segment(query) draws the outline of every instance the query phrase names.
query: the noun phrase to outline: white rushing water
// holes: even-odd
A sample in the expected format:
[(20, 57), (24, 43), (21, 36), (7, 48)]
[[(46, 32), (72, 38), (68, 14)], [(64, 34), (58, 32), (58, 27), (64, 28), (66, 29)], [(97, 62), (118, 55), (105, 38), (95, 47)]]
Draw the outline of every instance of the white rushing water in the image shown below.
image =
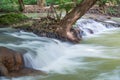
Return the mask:
[[(75, 44), (75, 45), (59, 41), (59, 40), (41, 37), (39, 37), (36, 35), (32, 33), (21, 31), (16, 31), (12, 29), (1, 29), (0, 32), (1, 32), (0, 37), (0, 46), (3, 46), (20, 51), (25, 53), (24, 55), (24, 59), (26, 67), (34, 68), (35, 69), (42, 70), (48, 73), (67, 74), (76, 74), (83, 70), (88, 70), (88, 74), (90, 70), (96, 70), (100, 71), (97, 68), (106, 62), (114, 62), (115, 60), (119, 60), (120, 56), (120, 54), (117, 54), (119, 51), (120, 53), (119, 44), (118, 47), (117, 47), (113, 45), (110, 47), (106, 44), (105, 44), (103, 39), (103, 44), (96, 43), (99, 42), (99, 37), (104, 39), (104, 35), (108, 35), (112, 34), (111, 31), (114, 32), (115, 28), (114, 27), (109, 25), (109, 27), (103, 24), (90, 19), (80, 19), (82, 20), (78, 20), (75, 26), (79, 27), (83, 32), (83, 42), (82, 40), (81, 44)], [(110, 69), (112, 70), (108, 72), (105, 72), (103, 69), (103, 73), (99, 73), (95, 72), (95, 74), (99, 74), (93, 79), (92, 78), (88, 80), (112, 80), (113, 80), (113, 78), (112, 77), (115, 76), (114, 78), (114, 80), (115, 80), (120, 80), (120, 76), (118, 75), (120, 72), (120, 71)], [(97, 38), (95, 37), (89, 37), (89, 36), (97, 35), (98, 37), (98, 41), (96, 40)], [(25, 78), (14, 78), (17, 80), (22, 80)], [(87, 80), (84, 76), (84, 78), (80, 77), (83, 78), (80, 80)], [(27, 80), (36, 80), (33, 78), (31, 78)], [(95, 41), (95, 44), (90, 44), (93, 42)], [(100, 33), (105, 34), (103, 35), (99, 35)], [(89, 43), (86, 43), (84, 42), (84, 40)], [(119, 32), (119, 30), (116, 30), (116, 32)], [(102, 71), (101, 67), (100, 70)], [(82, 72), (81, 75), (83, 75)], [(45, 79), (48, 80), (50, 80), (49, 79)], [(86, 39), (87, 36), (87, 41)], [(120, 67), (120, 66), (116, 66), (119, 67)], [(52, 80), (52, 78), (50, 79), (51, 80)], [(65, 80), (67, 79), (62, 79)], [(73, 80), (75, 79), (70, 79)], [(113, 51), (114, 49), (114, 53)]]
[(101, 22), (98, 22), (94, 20), (90, 19), (81, 19), (77, 21), (75, 25), (75, 26), (80, 28), (83, 32), (83, 36), (90, 36), (94, 34), (99, 34), (107, 30), (113, 29), (112, 30), (115, 28), (113, 25), (107, 25), (107, 22), (106, 25)]

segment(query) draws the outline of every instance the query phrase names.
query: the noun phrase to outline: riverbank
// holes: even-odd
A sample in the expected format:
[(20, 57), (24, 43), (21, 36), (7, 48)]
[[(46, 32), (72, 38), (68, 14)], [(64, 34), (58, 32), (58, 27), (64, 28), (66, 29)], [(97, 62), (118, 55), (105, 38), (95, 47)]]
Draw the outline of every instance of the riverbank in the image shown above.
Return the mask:
[[(24, 19), (19, 22), (9, 25), (6, 26), (10, 26), (14, 28), (30, 32), (32, 32), (38, 35), (38, 36), (52, 38), (58, 39), (62, 41), (69, 41), (68, 39), (63, 37), (57, 33), (57, 26), (59, 25), (59, 21), (56, 20), (56, 19), (49, 17), (48, 18), (46, 14), (48, 13), (35, 13), (36, 15), (35, 17), (34, 13), (30, 14), (32, 13), (28, 13), (24, 15), (28, 17), (28, 19), (25, 19), (24, 21)], [(85, 19), (92, 19), (98, 22), (104, 23), (105, 25), (109, 25), (109, 24), (114, 26), (116, 27), (120, 27), (119, 20), (119, 18), (111, 18), (113, 17), (103, 15), (91, 14), (86, 13), (82, 18)], [(76, 33), (76, 34), (73, 35), (78, 36), (79, 36), (80, 40), (82, 39), (82, 34), (78, 34), (83, 32), (78, 28), (77, 27), (73, 27), (73, 30), (70, 31), (72, 31)], [(42, 15), (42, 17), (39, 16)], [(15, 16), (14, 18), (16, 19)], [(90, 31), (92, 32), (91, 29)], [(9, 20), (8, 22), (10, 22)]]
[[(41, 18), (40, 16), (36, 18), (31, 17), (31, 19), (29, 20), (21, 20), (22, 24), (21, 26), (21, 23), (15, 23), (11, 26), (14, 28), (18, 28), (23, 30), (32, 32), (38, 35), (39, 36), (53, 38), (58, 39), (63, 41), (67, 41), (75, 43), (79, 43), (82, 38), (81, 35), (83, 35), (78, 33), (82, 33), (82, 31), (76, 27), (72, 27), (72, 26), (71, 24), (72, 29), (71, 27), (68, 33), (66, 30), (62, 30), (63, 29), (66, 27), (62, 28), (61, 27), (64, 22), (65, 25), (64, 20), (61, 25), (61, 21), (60, 18), (57, 17), (57, 20), (55, 17), (56, 13), (60, 13), (57, 11), (53, 11), (53, 12), (40, 14), (41, 16), (42, 14)], [(86, 18), (95, 20), (99, 22), (107, 23), (111, 23), (109, 24), (119, 27), (119, 24), (117, 22), (113, 21), (106, 22), (107, 18), (108, 19), (110, 20), (111, 18), (110, 16), (100, 15), (92, 14), (95, 16), (91, 16), (91, 14), (89, 12), (89, 11), (85, 14), (89, 13), (87, 16), (85, 15)], [(62, 17), (61, 18), (65, 16), (64, 12), (64, 10), (62, 15), (61, 13)], [(34, 8), (38, 10), (40, 9), (36, 8)], [(45, 9), (43, 8), (42, 8), (43, 10)], [(9, 22), (13, 22), (11, 21), (9, 21)], [(30, 21), (32, 22), (30, 23), (29, 23)], [(27, 22), (28, 22), (28, 24), (26, 24)], [(95, 9), (96, 11), (96, 6)], [(27, 15), (29, 14), (28, 12)], [(7, 22), (7, 21), (3, 21), (6, 22)], [(49, 15), (47, 14), (49, 13)], [(65, 31), (65, 33), (63, 32)], [(94, 10), (94, 7), (93, 8)], [(29, 17), (30, 19), (30, 16)], [(13, 21), (14, 22), (14, 19)]]

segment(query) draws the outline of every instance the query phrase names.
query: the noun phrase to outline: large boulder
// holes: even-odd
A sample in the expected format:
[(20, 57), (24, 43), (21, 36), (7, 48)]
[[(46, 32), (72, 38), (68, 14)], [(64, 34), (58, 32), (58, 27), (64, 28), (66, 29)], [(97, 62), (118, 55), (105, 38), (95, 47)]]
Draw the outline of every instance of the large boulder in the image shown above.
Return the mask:
[(43, 74), (45, 73), (41, 71), (28, 68), (26, 68), (24, 64), (23, 55), (17, 52), (12, 50), (5, 47), (0, 47), (0, 76), (6, 76), (13, 77), (26, 76), (39, 74)]
[(24, 67), (24, 62), (21, 54), (16, 52), (17, 51), (14, 51), (10, 49), (4, 47), (0, 47), (0, 71), (1, 75), (5, 75), (5, 76), (9, 74), (7, 73), (14, 71), (18, 71)]

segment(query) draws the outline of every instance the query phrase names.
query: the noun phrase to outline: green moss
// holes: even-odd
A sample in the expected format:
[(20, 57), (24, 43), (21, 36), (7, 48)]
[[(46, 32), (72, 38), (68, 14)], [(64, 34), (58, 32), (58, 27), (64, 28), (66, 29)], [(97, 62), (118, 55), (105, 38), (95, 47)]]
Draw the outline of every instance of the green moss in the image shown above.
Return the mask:
[(1, 15), (0, 18), (0, 25), (8, 25), (15, 24), (22, 21), (26, 19), (28, 19), (28, 17), (21, 13), (6, 13), (8, 14)]

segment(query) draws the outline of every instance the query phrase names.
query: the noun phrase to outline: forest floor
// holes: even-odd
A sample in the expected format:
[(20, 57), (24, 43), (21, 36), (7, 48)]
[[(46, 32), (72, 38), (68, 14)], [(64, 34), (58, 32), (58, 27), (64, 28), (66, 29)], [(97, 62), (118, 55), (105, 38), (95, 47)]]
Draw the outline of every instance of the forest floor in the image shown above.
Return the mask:
[[(105, 9), (107, 11), (105, 11), (101, 9), (96, 5), (92, 7), (83, 17), (84, 18), (90, 18), (104, 21), (105, 20), (111, 20), (115, 21), (120, 22), (120, 8), (118, 7), (112, 7), (106, 6)], [(46, 17), (48, 13), (49, 11), (49, 13), (53, 13), (55, 12), (51, 10), (50, 7), (50, 6), (42, 8), (38, 7), (40, 6), (34, 5), (25, 5), (25, 7), (24, 14), (25, 14), (29, 17), (31, 17), (37, 19), (41, 18), (42, 17)], [(63, 11), (63, 17), (65, 15), (65, 11)]]
[[(119, 6), (113, 6), (115, 7), (109, 6), (107, 6), (103, 8), (101, 8), (96, 5), (92, 7), (87, 13), (92, 14), (102, 15), (107, 16), (116, 17), (120, 17), (120, 10)], [(25, 5), (25, 8), (24, 13), (44, 13), (53, 12), (51, 8), (50, 10), (50, 6), (42, 8), (38, 7), (40, 6), (34, 5)]]
[[(94, 6), (82, 17), (85, 18), (89, 18), (96, 19), (101, 21), (108, 20), (112, 20), (117, 22), (120, 23), (120, 8), (116, 7), (112, 7), (113, 10), (115, 11), (111, 11), (111, 12), (107, 10), (111, 9), (110, 7), (106, 7), (106, 9), (107, 11), (105, 13), (103, 10), (99, 9), (99, 7), (95, 5), (96, 6)], [(28, 16), (29, 17), (36, 19), (38, 19), (42, 17), (46, 17), (48, 13), (49, 11), (51, 14), (55, 12), (51, 11), (50, 7), (48, 7), (40, 8), (39, 6), (35, 5), (25, 5), (25, 7), (24, 14)], [(63, 17), (65, 15), (65, 11), (63, 11)]]

